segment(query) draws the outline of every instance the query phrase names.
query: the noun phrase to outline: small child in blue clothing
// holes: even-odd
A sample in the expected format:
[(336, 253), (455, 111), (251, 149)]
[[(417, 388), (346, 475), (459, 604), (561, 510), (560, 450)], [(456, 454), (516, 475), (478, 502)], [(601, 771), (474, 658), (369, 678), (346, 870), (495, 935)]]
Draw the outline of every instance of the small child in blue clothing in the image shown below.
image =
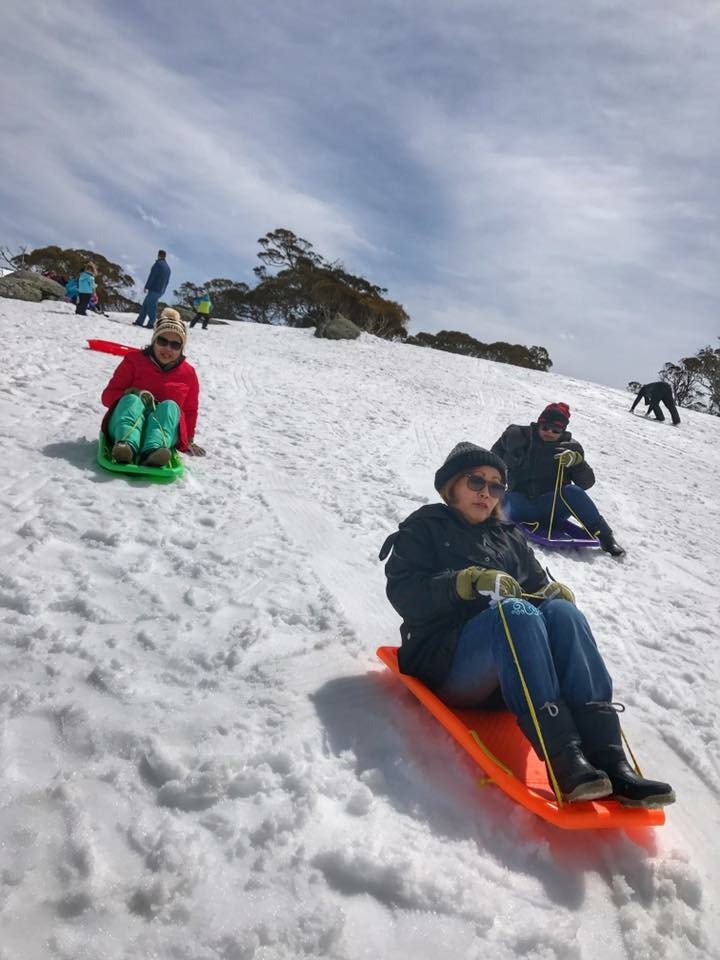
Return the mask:
[(84, 269), (79, 275), (77, 283), (77, 288), (78, 292), (77, 297), (76, 314), (85, 316), (90, 299), (96, 288), (96, 267), (94, 263), (90, 262), (85, 265)]

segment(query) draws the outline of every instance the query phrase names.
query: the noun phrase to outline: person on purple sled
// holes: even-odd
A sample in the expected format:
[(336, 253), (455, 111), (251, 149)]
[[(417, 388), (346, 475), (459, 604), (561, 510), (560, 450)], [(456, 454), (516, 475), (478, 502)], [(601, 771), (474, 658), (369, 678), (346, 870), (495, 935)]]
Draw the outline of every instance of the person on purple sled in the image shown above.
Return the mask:
[[(602, 550), (614, 557), (622, 557), (626, 552), (615, 540), (612, 530), (586, 491), (595, 484), (595, 474), (585, 458), (583, 449), (568, 430), (570, 408), (565, 402), (547, 404), (536, 422), (522, 426), (511, 423), (490, 449), (507, 464), (509, 489), (503, 505), (506, 515), (516, 523), (538, 523), (548, 526), (555, 501), (553, 524), (560, 524), (572, 514), (598, 539)], [(562, 487), (555, 498), (556, 483), (560, 463), (564, 467)]]
[[(623, 805), (652, 807), (672, 803), (676, 797), (669, 783), (645, 779), (630, 767), (624, 750), (611, 679), (591, 629), (570, 588), (548, 578), (524, 536), (502, 516), (501, 503), (506, 490), (507, 468), (498, 455), (469, 442), (457, 443), (435, 474), (434, 485), (443, 502), (424, 505), (407, 517), (382, 545), (380, 560), (386, 559), (387, 597), (403, 621), (398, 661), (401, 672), (418, 678), (444, 702), (455, 708), (480, 707), (499, 692), (541, 760), (547, 753), (562, 796), (568, 803), (613, 795)], [(512, 637), (513, 648), (507, 640), (503, 618)]]

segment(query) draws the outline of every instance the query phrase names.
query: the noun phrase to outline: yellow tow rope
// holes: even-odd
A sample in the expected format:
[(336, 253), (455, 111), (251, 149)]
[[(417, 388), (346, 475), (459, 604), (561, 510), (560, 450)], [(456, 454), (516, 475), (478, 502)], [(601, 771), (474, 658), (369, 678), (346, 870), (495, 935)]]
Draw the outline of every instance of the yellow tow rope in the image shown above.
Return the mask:
[[(548, 772), (551, 785), (559, 806), (563, 806), (562, 797), (544, 740), (535, 708), (523, 673), (505, 614), (503, 609), (502, 602), (498, 602), (498, 610), (505, 634), (519, 677), (530, 715), (541, 747)], [(623, 742), (631, 758), (636, 773), (642, 777), (642, 771), (626, 736), (621, 726), (620, 731)], [(474, 731), (470, 731), (474, 738), (479, 744), (492, 758), (496, 759), (485, 746)], [(524, 593), (523, 597), (540, 598), (541, 595)]]
[(535, 730), (541, 747), (548, 772), (551, 785), (556, 797), (559, 807), (563, 806), (562, 796), (548, 753), (537, 716), (527, 684), (523, 673), (501, 601), (498, 605), (499, 614), (518, 674)]
[(562, 480), (564, 473), (564, 466), (559, 460), (552, 505), (548, 529), (548, 540), (552, 540), (552, 530), (557, 500), (558, 496), (569, 512), (575, 519), (588, 536), (595, 538), (595, 534), (588, 530), (571, 506), (565, 499), (562, 494)]
[[(145, 417), (147, 411), (148, 415), (155, 414), (156, 408), (156, 404), (153, 397), (150, 409), (146, 410), (145, 404), (143, 400), (143, 409), (124, 436), (118, 442), (125, 443)], [(155, 415), (156, 423), (160, 430), (163, 440), (163, 445), (169, 447), (170, 445), (167, 441), (167, 437), (162, 425)]]

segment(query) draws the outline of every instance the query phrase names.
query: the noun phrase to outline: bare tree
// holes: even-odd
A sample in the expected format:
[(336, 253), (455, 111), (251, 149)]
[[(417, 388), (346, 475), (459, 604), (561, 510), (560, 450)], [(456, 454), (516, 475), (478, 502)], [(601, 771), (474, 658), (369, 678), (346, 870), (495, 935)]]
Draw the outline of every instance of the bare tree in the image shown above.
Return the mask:
[[(0, 262), (4, 263), (9, 268), (14, 271), (20, 268), (25, 269), (25, 259), (29, 250), (26, 246), (20, 247), (18, 253), (13, 254), (10, 247), (0, 246)], [(18, 261), (20, 262), (18, 266)]]

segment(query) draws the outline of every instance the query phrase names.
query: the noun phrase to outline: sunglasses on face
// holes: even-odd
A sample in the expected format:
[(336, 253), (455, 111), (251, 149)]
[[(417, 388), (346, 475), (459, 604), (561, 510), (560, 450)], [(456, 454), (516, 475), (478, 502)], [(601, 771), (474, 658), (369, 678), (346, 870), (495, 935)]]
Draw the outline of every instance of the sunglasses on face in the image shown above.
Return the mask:
[(155, 341), (156, 344), (161, 347), (166, 347), (176, 351), (180, 351), (183, 345), (181, 341), (169, 340), (162, 336), (158, 336)]
[(484, 490), (486, 486), (490, 495), (495, 498), (501, 498), (505, 493), (507, 489), (506, 484), (495, 482), (490, 482), (480, 475), (468, 474), (465, 478), (468, 488), (473, 491), (478, 492)]
[(543, 423), (539, 424), (541, 431), (554, 434), (559, 435), (563, 433), (565, 428), (563, 426), (556, 424), (550, 424)]

